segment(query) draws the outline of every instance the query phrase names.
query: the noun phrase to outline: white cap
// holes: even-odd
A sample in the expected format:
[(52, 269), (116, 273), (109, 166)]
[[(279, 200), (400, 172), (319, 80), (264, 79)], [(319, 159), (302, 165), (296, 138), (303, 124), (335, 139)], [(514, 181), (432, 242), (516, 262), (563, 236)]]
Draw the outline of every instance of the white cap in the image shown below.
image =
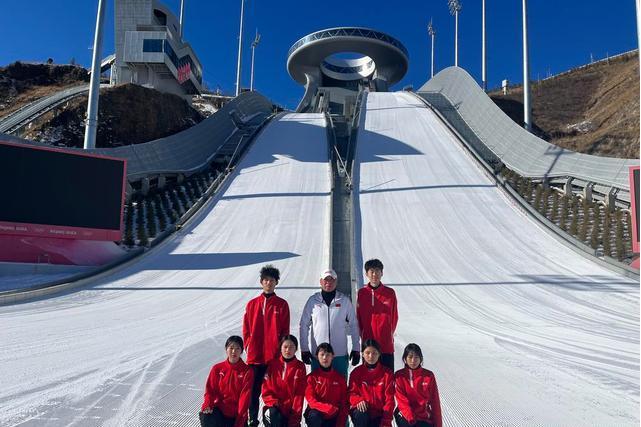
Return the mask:
[(329, 276), (336, 280), (337, 278), (337, 273), (332, 269), (325, 269), (327, 270), (323, 270), (320, 275), (320, 278), (323, 279), (327, 278)]

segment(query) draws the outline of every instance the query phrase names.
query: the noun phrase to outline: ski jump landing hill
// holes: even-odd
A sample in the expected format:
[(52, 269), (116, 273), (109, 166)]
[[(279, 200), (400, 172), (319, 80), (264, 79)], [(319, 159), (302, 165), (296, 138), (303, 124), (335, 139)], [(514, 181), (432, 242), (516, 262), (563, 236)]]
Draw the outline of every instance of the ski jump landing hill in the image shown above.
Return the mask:
[[(607, 269), (558, 242), (521, 211), (467, 151), (439, 114), (413, 93), (376, 93), (363, 95), (353, 167), (354, 268), (359, 272), (364, 259), (379, 257), (385, 264), (384, 282), (396, 289), (400, 318), (396, 336), (396, 369), (401, 367), (400, 355), (406, 343), (415, 342), (423, 347), (426, 366), (437, 374), (446, 425), (639, 425), (639, 282)], [(212, 364), (224, 358), (223, 343), (230, 334), (240, 334), (243, 309), (248, 300), (259, 293), (258, 272), (262, 265), (273, 262), (283, 273), (276, 292), (290, 302), (292, 330), (295, 334), (305, 300), (318, 289), (318, 272), (331, 263), (332, 168), (329, 162), (326, 115), (318, 113), (279, 114), (263, 129), (217, 195), (177, 233), (132, 264), (102, 276), (80, 290), (42, 300), (0, 308), (0, 365), (0, 425), (195, 426), (206, 377)]]

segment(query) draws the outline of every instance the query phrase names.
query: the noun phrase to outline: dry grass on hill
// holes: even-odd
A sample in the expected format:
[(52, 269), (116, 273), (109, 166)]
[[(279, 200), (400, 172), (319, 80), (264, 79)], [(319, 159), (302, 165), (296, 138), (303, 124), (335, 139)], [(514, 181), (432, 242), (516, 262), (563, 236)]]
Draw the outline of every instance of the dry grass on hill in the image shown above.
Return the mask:
[[(536, 133), (544, 139), (559, 146), (583, 153), (622, 158), (639, 158), (639, 53), (635, 52), (606, 62), (600, 62), (544, 81), (532, 82), (532, 114)], [(522, 86), (512, 88), (506, 97), (499, 90), (489, 93), (494, 102), (516, 122), (523, 125)]]
[(22, 63), (18, 61), (4, 67), (0, 67), (0, 117), (5, 116), (32, 102), (70, 87), (90, 82), (87, 70), (83, 67), (71, 65), (38, 64)]
[[(188, 104), (184, 99), (176, 95), (161, 92), (133, 84), (125, 84), (101, 89), (100, 96), (96, 142), (96, 147), (110, 147), (142, 143), (174, 134), (186, 129), (203, 120), (202, 115)], [(20, 137), (63, 146), (82, 147), (84, 138), (84, 123), (87, 105), (87, 95), (81, 95), (66, 102), (38, 118), (20, 133)]]

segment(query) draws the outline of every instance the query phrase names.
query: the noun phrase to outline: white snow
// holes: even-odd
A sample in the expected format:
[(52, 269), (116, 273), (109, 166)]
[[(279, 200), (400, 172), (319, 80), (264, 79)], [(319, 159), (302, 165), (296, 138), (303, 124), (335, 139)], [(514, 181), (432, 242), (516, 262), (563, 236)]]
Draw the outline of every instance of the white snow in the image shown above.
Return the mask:
[(157, 425), (157, 416), (164, 421), (180, 419), (183, 424), (198, 425), (197, 415), (210, 366), (224, 358), (223, 341), (231, 334), (240, 334), (242, 314), (247, 301), (260, 293), (258, 272), (262, 265), (273, 262), (283, 273), (277, 292), (290, 302), (294, 329), (306, 298), (318, 288), (318, 274), (329, 262), (329, 229), (330, 185), (325, 122), (323, 115), (289, 114), (280, 117), (266, 128), (236, 170), (228, 187), (176, 236), (137, 263), (96, 285), (66, 295), (30, 303), (0, 308), (0, 425)]
[(510, 201), (494, 186), (433, 113), (411, 95), (404, 93), (369, 93), (363, 127), (358, 136), (355, 186), (359, 189), (356, 243), (363, 259), (380, 258), (385, 266), (383, 282), (391, 285), (398, 294), (400, 318), (396, 343), (396, 367), (401, 367), (400, 356), (406, 343), (415, 342), (422, 346), (426, 366), (435, 372), (443, 403), (444, 419), (446, 425), (552, 425), (575, 426), (600, 425), (639, 425), (639, 283), (614, 274), (557, 242), (511, 205)]
[[(565, 425), (639, 425), (639, 283), (618, 276), (558, 243), (516, 209), (486, 177), (433, 114), (409, 94), (373, 94), (369, 95), (359, 136), (355, 182), (359, 192), (357, 218), (359, 261), (377, 256), (386, 264), (384, 280), (398, 291), (400, 317), (396, 346), (396, 368), (404, 345), (415, 341), (424, 348), (426, 366), (437, 373), (446, 425)], [(292, 330), (295, 334), (304, 302), (318, 287), (318, 272), (329, 263), (330, 177), (323, 115), (308, 114), (284, 114), (265, 129), (220, 194), (172, 238), (134, 264), (89, 287), (44, 300), (0, 308), (0, 425), (153, 426), (167, 424), (196, 426), (205, 380), (212, 364), (224, 359), (223, 342), (230, 334), (240, 334), (242, 313), (247, 300), (259, 294), (258, 271), (266, 262), (274, 263), (283, 273), (277, 293), (290, 301)]]

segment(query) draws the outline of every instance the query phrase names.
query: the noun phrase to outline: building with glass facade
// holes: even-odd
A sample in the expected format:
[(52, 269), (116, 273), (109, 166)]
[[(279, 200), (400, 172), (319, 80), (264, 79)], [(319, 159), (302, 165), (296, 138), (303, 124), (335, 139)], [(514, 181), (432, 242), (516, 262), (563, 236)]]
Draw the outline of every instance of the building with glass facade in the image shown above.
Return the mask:
[(202, 66), (191, 46), (182, 39), (179, 20), (166, 6), (156, 0), (115, 0), (115, 61), (111, 70), (112, 84), (133, 83), (180, 95), (198, 94), (202, 92)]

